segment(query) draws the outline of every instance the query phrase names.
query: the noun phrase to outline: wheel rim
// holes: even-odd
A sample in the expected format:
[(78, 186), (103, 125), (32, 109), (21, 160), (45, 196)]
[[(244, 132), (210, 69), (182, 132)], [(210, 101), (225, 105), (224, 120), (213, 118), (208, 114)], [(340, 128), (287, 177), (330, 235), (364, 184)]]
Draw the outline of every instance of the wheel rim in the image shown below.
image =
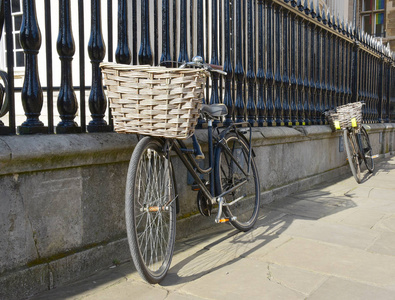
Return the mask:
[(248, 151), (245, 146), (243, 146), (237, 138), (231, 138), (226, 142), (229, 148), (237, 159), (239, 166), (231, 160), (230, 155), (223, 151), (221, 151), (220, 160), (219, 164), (220, 168), (219, 172), (220, 178), (220, 185), (223, 191), (227, 190), (229, 187), (234, 186), (246, 179), (248, 180), (248, 182), (233, 192), (224, 197), (227, 203), (229, 203), (245, 195), (243, 199), (231, 206), (230, 205), (226, 211), (229, 217), (236, 216), (237, 218), (236, 222), (245, 226), (249, 225), (256, 219), (254, 218), (257, 208), (256, 201), (257, 189), (254, 178), (256, 175), (254, 166), (250, 166), (250, 175), (247, 179), (240, 168), (241, 167), (247, 173), (248, 159)]
[(152, 149), (148, 149), (143, 154), (139, 162), (137, 170), (138, 175), (135, 182), (134, 213), (134, 218), (137, 241), (138, 246), (141, 257), (145, 265), (151, 274), (155, 276), (159, 276), (165, 271), (168, 266), (173, 245), (171, 238), (172, 223), (174, 216), (174, 200), (174, 189), (171, 180), (170, 164), (164, 156)]
[(348, 136), (350, 150), (351, 150), (352, 159), (352, 163), (355, 171), (355, 178), (359, 183), (360, 181), (360, 166), (361, 158), (359, 157), (359, 153), (356, 138), (355, 140), (355, 136), (353, 133), (349, 132), (347, 136)]
[(371, 171), (373, 170), (373, 163), (372, 150), (367, 134), (365, 130), (362, 130), (361, 139), (362, 139), (362, 143), (365, 159), (364, 158), (366, 166), (370, 172)]

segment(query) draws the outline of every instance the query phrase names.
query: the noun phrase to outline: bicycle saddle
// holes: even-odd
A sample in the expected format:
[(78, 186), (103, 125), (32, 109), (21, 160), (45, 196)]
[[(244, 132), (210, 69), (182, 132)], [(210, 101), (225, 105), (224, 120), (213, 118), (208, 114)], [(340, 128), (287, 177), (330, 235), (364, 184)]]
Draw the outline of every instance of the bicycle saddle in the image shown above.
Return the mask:
[(202, 114), (207, 116), (212, 119), (217, 118), (224, 116), (226, 116), (228, 112), (227, 108), (225, 104), (214, 104), (206, 105), (208, 104), (203, 104), (201, 110), (201, 112)]

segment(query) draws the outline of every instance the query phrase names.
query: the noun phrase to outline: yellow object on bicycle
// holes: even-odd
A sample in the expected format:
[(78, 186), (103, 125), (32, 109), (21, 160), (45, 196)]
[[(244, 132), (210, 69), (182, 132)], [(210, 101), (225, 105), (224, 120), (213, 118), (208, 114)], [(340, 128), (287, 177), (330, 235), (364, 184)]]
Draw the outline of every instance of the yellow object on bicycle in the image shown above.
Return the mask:
[(357, 127), (357, 122), (356, 118), (353, 118), (351, 119), (352, 127)]
[(341, 129), (340, 124), (340, 122), (338, 121), (334, 121), (335, 128), (339, 130)]

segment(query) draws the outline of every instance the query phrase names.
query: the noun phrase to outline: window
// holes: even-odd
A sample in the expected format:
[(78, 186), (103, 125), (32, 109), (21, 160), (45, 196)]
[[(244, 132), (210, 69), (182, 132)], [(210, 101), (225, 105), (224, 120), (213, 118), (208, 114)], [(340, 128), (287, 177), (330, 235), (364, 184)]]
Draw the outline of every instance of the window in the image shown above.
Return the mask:
[[(25, 66), (24, 55), (23, 49), (20, 43), (20, 30), (22, 22), (22, 14), (23, 16), (22, 7), (22, 0), (12, 0), (11, 2), (12, 24), (12, 31), (14, 47), (14, 58), (15, 66), (18, 67), (23, 67)], [(7, 47), (6, 50), (7, 52)]]
[(385, 0), (362, 0), (361, 20), (362, 26), (363, 31), (373, 36), (378, 37), (385, 37), (385, 29), (384, 25), (385, 19)]

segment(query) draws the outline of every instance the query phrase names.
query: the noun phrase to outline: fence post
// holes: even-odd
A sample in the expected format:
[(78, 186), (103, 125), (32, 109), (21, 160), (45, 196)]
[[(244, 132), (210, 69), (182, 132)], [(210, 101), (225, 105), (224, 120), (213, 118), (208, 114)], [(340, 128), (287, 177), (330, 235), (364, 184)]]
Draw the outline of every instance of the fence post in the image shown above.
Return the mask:
[(47, 133), (47, 129), (39, 119), (39, 118), (43, 104), (43, 94), (39, 78), (37, 57), (41, 44), (41, 33), (37, 22), (35, 0), (23, 0), (23, 12), (22, 23), (20, 33), (20, 41), (25, 53), (25, 76), (21, 96), (23, 106), (27, 119), (18, 129), (20, 134)]
[(264, 41), (263, 34), (264, 36), (263, 24), (264, 20), (263, 13), (263, 0), (258, 0), (258, 20), (259, 24), (258, 29), (258, 69), (257, 76), (258, 90), (257, 111), (258, 119), (257, 117), (258, 126), (266, 126), (265, 118), (265, 114), (264, 91), (265, 73), (263, 64), (264, 60)]

